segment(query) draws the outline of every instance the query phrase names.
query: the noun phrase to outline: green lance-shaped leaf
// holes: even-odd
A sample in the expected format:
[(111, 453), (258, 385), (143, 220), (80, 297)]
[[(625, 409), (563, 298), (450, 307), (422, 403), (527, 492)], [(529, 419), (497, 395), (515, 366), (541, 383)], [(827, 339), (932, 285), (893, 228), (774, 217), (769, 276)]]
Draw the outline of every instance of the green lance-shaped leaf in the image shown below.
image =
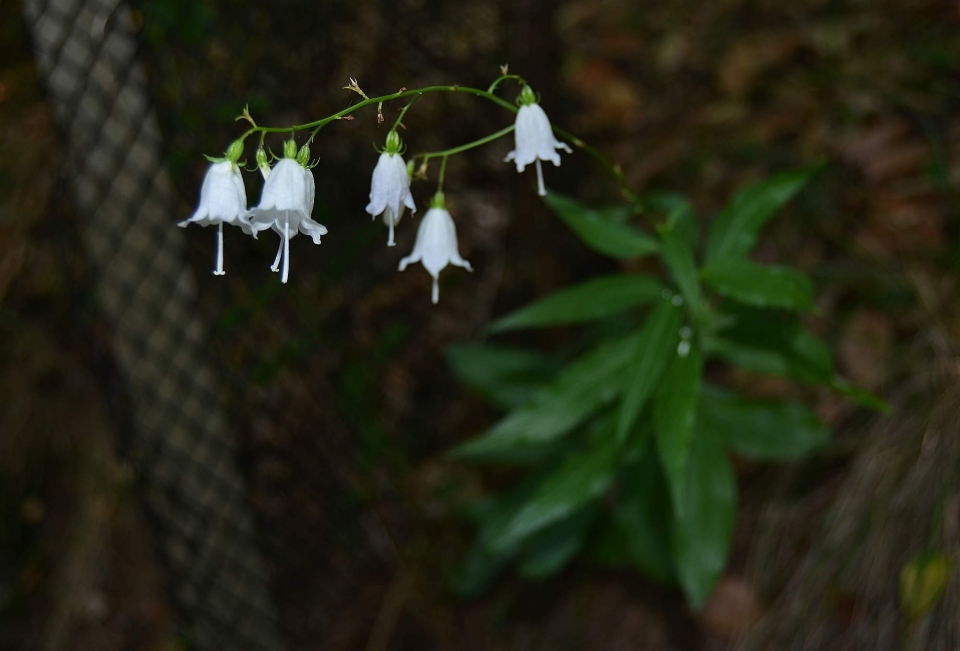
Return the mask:
[(617, 424), (617, 436), (619, 441), (624, 441), (660, 378), (671, 356), (676, 354), (676, 344), (681, 321), (681, 310), (669, 300), (663, 300), (649, 315), (636, 340), (635, 349), (628, 354), (629, 368), (627, 379), (629, 383), (620, 408)]
[(551, 385), (537, 396), (536, 400), (511, 412), (484, 435), (455, 449), (452, 454), (456, 457), (481, 459), (551, 443), (571, 431), (602, 406), (614, 400), (622, 390), (624, 372), (636, 346), (639, 334), (635, 333), (622, 338), (602, 344), (579, 358), (567, 367)]
[(697, 610), (703, 606), (726, 565), (734, 526), (737, 503), (736, 477), (724, 451), (722, 441), (715, 431), (698, 425), (689, 452), (689, 463), (687, 469), (687, 486), (684, 492), (682, 513), (675, 516), (673, 530), (673, 551), (680, 583), (693, 607)]
[(541, 354), (525, 349), (503, 346), (475, 344), (457, 344), (449, 347), (446, 352), (447, 361), (459, 379), (479, 392), (496, 405), (505, 408), (517, 407), (530, 401), (545, 388), (557, 371), (557, 365)]
[(782, 173), (749, 186), (738, 193), (731, 202), (715, 219), (709, 232), (706, 251), (706, 264), (713, 264), (730, 258), (745, 257), (755, 245), (760, 230), (774, 213), (796, 195), (819, 166), (812, 166), (804, 169)]
[(794, 315), (752, 308), (741, 308), (722, 315), (721, 318), (730, 318), (734, 325), (704, 339), (706, 350), (737, 366), (754, 372), (784, 376), (804, 382), (819, 384), (831, 384), (834, 376), (833, 360), (828, 347), (813, 334), (801, 327)]
[(477, 596), (484, 591), (517, 554), (518, 548), (492, 550), (487, 543), (491, 533), (500, 531), (515, 515), (535, 492), (543, 476), (531, 476), (522, 481), (510, 491), (491, 499), (471, 504), (464, 514), (469, 519), (474, 521), (478, 527), (476, 539), (455, 573), (452, 582), (453, 590), (459, 595), (469, 597)]
[(698, 240), (698, 225), (695, 213), (690, 203), (682, 195), (666, 192), (653, 192), (643, 196), (641, 202), (645, 211), (669, 216), (673, 229), (687, 244), (692, 250), (696, 248)]
[(454, 593), (462, 597), (470, 598), (478, 596), (483, 593), (505, 568), (515, 556), (515, 549), (507, 552), (494, 552), (485, 547), (478, 539), (467, 553), (452, 577), (451, 586)]
[(657, 228), (662, 241), (661, 254), (671, 274), (674, 278), (691, 313), (695, 316), (702, 314), (706, 310), (702, 294), (694, 256), (694, 250), (688, 239), (678, 227), (683, 221), (678, 217), (682, 213), (682, 209), (669, 217), (664, 225)]
[(726, 259), (701, 269), (700, 275), (704, 282), (721, 295), (749, 305), (764, 308), (781, 308), (793, 310), (810, 310), (813, 306), (813, 287), (809, 277), (798, 270), (782, 267), (760, 265), (749, 261), (736, 259)]
[(624, 467), (620, 474), (620, 481), (617, 492), (617, 501), (613, 511), (613, 521), (621, 536), (628, 556), (632, 563), (656, 580), (667, 584), (676, 578), (671, 544), (671, 534), (673, 519), (669, 490), (659, 462), (652, 447), (641, 461)]
[(649, 276), (629, 274), (617, 274), (593, 279), (557, 292), (511, 313), (493, 323), (490, 328), (491, 332), (579, 323), (615, 315), (628, 309), (652, 302), (659, 296), (663, 288), (660, 282)]
[(657, 389), (653, 407), (654, 430), (656, 435), (657, 447), (669, 486), (675, 512), (679, 515), (683, 515), (691, 442), (694, 431), (702, 381), (702, 355), (695, 341), (685, 339), (673, 349), (669, 365)]
[(577, 513), (547, 527), (530, 537), (524, 544), (520, 556), (517, 561), (517, 570), (519, 575), (526, 579), (537, 580), (551, 576), (562, 570), (577, 554), (581, 550), (588, 528), (594, 520), (599, 510), (595, 505), (590, 505)]
[(608, 422), (597, 432), (598, 436), (592, 438), (587, 449), (573, 452), (554, 470), (543, 479), (533, 494), (501, 529), (487, 532), (486, 543), (493, 552), (511, 549), (538, 532), (569, 517), (599, 498), (610, 486), (615, 472), (618, 447), (614, 434), (612, 423)]
[(801, 457), (821, 447), (829, 438), (829, 431), (811, 410), (799, 404), (785, 401), (757, 400), (747, 399), (714, 387), (705, 387), (701, 397), (698, 419), (703, 428), (716, 433), (728, 447), (745, 456), (760, 460), (789, 460)]
[(611, 257), (623, 259), (638, 258), (655, 253), (659, 248), (657, 241), (653, 238), (608, 216), (608, 211), (594, 210), (568, 197), (550, 191), (545, 197), (546, 203), (577, 235), (586, 245), (598, 252)]

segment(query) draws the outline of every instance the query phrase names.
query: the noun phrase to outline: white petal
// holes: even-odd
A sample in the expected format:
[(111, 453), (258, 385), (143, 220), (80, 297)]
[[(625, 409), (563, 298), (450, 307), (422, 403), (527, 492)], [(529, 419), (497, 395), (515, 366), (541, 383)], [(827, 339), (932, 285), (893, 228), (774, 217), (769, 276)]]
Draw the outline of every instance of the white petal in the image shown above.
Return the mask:
[(200, 199), (198, 207), (191, 217), (181, 222), (181, 226), (192, 222), (205, 226), (224, 222), (234, 224), (246, 214), (246, 197), (242, 178), (237, 168), (229, 160), (211, 164), (201, 187)]
[(321, 236), (327, 234), (328, 230), (321, 224), (309, 218), (305, 218), (300, 221), (299, 226), (299, 231), (311, 237), (315, 244), (321, 244)]
[(250, 219), (252, 223), (272, 223), (282, 218), (289, 219), (292, 231), (303, 217), (308, 217), (312, 211), (312, 205), (308, 207), (307, 202), (313, 198), (309, 189), (306, 170), (294, 159), (284, 158), (275, 165), (270, 176), (265, 182), (259, 205), (252, 210)]
[(371, 181), (370, 201), (365, 210), (373, 217), (382, 213), (389, 200), (388, 188), (389, 184), (389, 178), (391, 174), (390, 155), (384, 152), (380, 156), (374, 169)]

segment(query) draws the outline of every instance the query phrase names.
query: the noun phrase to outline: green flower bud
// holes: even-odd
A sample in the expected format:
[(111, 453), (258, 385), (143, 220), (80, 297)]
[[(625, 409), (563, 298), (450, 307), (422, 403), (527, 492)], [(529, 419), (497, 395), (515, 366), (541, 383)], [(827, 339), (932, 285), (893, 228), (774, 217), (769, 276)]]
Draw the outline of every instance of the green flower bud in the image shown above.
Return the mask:
[(293, 138), (292, 138), (284, 143), (284, 158), (297, 158), (297, 147), (295, 142)]
[(537, 103), (536, 96), (532, 90), (529, 85), (524, 85), (520, 94), (519, 99), (520, 104), (525, 105), (529, 105)]
[(406, 163), (407, 176), (412, 179), (414, 175), (414, 160), (412, 159)]
[(445, 208), (445, 200), (443, 191), (438, 191), (432, 199), (430, 204), (431, 208)]
[(402, 146), (402, 142), (396, 131), (392, 130), (388, 134), (386, 140), (385, 152), (389, 154), (398, 154)]
[(308, 144), (304, 144), (300, 149), (296, 157), (298, 162), (301, 166), (305, 167), (309, 164), (310, 160), (310, 149)]
[(225, 152), (225, 158), (232, 163), (236, 164), (243, 154), (244, 148), (244, 142), (241, 140), (233, 141)]
[(258, 167), (268, 166), (268, 156), (265, 150), (262, 145), (256, 150), (256, 162)]

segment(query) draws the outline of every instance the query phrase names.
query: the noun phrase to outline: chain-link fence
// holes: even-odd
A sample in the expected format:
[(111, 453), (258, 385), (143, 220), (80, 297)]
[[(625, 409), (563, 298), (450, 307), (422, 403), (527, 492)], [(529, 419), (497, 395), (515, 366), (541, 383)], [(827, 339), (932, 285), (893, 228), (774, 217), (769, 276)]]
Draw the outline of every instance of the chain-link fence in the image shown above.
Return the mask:
[(23, 9), (65, 146), (70, 190), (81, 220), (81, 235), (97, 273), (96, 296), (113, 329), (113, 352), (128, 389), (134, 419), (124, 446), (140, 476), (150, 511), (160, 533), (162, 555), (168, 564), (185, 643), (192, 649), (280, 650), (275, 617), (253, 520), (246, 506), (244, 483), (235, 461), (235, 450), (220, 404), (220, 385), (207, 361), (205, 324), (194, 315), (195, 283), (185, 260), (184, 233), (173, 227), (170, 216), (182, 210), (162, 164), (160, 132), (138, 56), (138, 41), (127, 4), (108, 0), (26, 0)]

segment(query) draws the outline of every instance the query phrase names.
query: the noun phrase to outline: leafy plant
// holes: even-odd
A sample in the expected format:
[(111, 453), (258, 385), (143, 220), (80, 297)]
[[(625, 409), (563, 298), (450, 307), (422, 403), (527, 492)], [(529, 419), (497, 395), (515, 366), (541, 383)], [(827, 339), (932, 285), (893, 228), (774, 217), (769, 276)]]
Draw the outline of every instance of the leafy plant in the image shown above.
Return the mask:
[(665, 280), (641, 274), (618, 274), (597, 278), (562, 290), (504, 316), (491, 326), (490, 333), (584, 323), (623, 314), (643, 315), (632, 333), (598, 342), (561, 368), (538, 353), (495, 345), (460, 346), (448, 358), (459, 377), (508, 412), (489, 431), (452, 451), (459, 460), (530, 465), (529, 475), (515, 489), (473, 509), (478, 534), (455, 584), (461, 594), (478, 594), (511, 562), (522, 577), (539, 578), (554, 574), (582, 552), (607, 565), (632, 565), (660, 582), (679, 583), (693, 607), (702, 607), (726, 564), (737, 508), (737, 484), (729, 453), (762, 460), (795, 460), (827, 442), (830, 433), (807, 406), (791, 401), (751, 400), (704, 381), (704, 365), (712, 360), (842, 391), (872, 407), (879, 403), (836, 376), (829, 349), (801, 325), (797, 314), (812, 309), (812, 282), (800, 270), (759, 264), (748, 259), (763, 225), (806, 184), (814, 167), (775, 175), (741, 191), (712, 222), (698, 263), (697, 225), (691, 205), (681, 197), (663, 193), (638, 200), (637, 207), (656, 219), (653, 235), (632, 227), (628, 219), (638, 212), (632, 204), (595, 210), (554, 192), (544, 197), (548, 205), (592, 250), (620, 260), (659, 255), (668, 276)]

